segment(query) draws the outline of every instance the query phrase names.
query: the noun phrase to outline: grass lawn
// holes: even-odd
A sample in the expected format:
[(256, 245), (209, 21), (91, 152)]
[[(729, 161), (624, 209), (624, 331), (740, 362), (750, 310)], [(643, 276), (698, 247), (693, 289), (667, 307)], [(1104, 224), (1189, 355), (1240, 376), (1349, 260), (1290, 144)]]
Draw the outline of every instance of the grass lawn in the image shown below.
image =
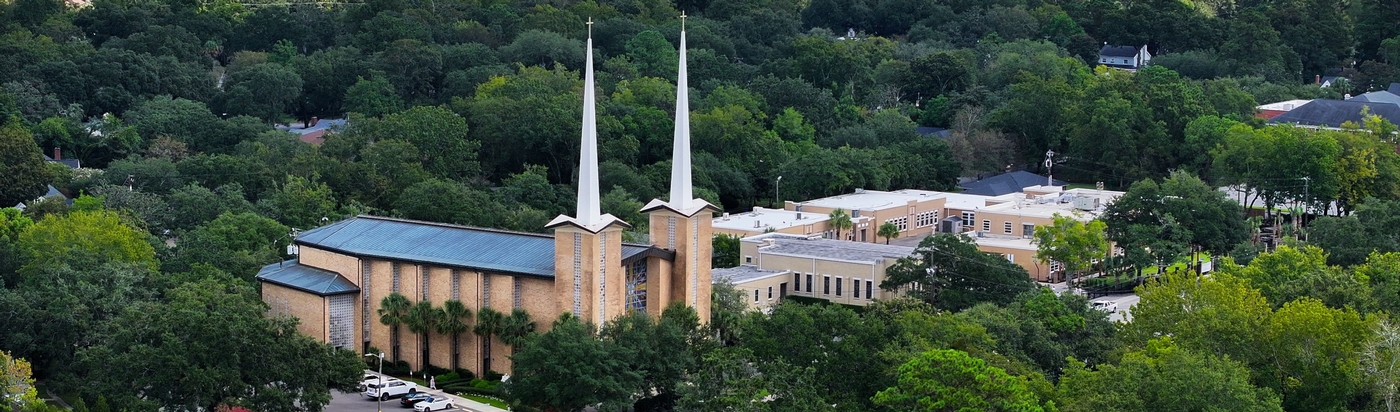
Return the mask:
[(509, 406), (506, 403), (496, 399), (490, 398), (474, 394), (465, 393), (458, 395), (464, 398), (487, 404), (499, 408), (509, 410)]

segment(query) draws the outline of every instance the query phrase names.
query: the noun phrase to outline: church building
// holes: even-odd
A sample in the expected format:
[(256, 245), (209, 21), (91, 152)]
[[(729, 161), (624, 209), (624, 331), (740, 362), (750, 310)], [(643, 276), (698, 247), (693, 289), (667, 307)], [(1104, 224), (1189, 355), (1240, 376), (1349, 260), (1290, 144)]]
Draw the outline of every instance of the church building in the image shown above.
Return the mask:
[[(553, 234), (527, 233), (362, 215), (303, 232), (294, 239), (298, 258), (266, 266), (257, 274), (263, 298), (272, 312), (300, 318), (299, 332), (333, 345), (365, 353), (371, 347), (381, 349), (392, 362), (392, 328), (379, 321), (378, 309), (384, 298), (396, 292), (414, 303), (426, 301), (439, 308), (448, 300), (459, 300), (474, 314), (487, 307), (508, 314), (516, 308), (527, 311), (543, 332), (563, 312), (599, 325), (634, 310), (657, 316), (674, 301), (694, 307), (702, 321), (709, 319), (711, 279), (711, 220), (716, 207), (692, 196), (685, 32), (681, 32), (671, 188), (669, 200), (652, 200), (642, 211), (649, 214), (651, 245), (622, 242), (627, 223), (600, 210), (592, 46), (590, 33), (585, 69), (577, 208), (574, 216), (558, 216), (546, 226)], [(510, 371), (509, 348), (494, 337), (488, 354), (478, 336), (463, 333), (458, 342), (459, 357), (454, 363), (451, 336), (429, 332), (429, 364), (446, 368), (455, 363), (480, 375), (489, 370)], [(423, 370), (420, 336), (400, 325), (397, 353), (416, 370)]]

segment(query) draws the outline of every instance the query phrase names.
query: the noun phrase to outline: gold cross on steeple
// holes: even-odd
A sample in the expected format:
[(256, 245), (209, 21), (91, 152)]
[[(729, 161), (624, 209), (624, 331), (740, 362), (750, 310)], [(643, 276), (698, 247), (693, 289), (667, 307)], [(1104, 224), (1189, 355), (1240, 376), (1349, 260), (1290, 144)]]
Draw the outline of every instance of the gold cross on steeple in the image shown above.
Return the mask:
[(684, 11), (683, 10), (680, 16), (682, 26), (681, 30), (684, 31), (685, 29), (685, 20), (687, 16), (686, 15)]
[(587, 21), (586, 24), (588, 27), (588, 38), (592, 39), (591, 38), (591, 30), (592, 26), (594, 23), (591, 18), (590, 16)]

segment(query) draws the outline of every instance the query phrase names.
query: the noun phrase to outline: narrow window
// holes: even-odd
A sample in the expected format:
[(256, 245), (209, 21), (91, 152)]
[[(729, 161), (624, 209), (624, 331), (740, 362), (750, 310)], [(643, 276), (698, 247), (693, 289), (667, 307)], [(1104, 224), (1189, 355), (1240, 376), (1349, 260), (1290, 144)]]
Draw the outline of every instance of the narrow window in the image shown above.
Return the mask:
[(1008, 221), (1004, 221), (1004, 233), (1009, 235), (1013, 233), (1013, 226), (1012, 222)]
[(829, 295), (831, 291), (830, 288), (831, 284), (831, 280), (830, 276), (824, 276), (824, 281), (823, 294), (825, 295)]
[(773, 297), (773, 289), (770, 285), (767, 289), (767, 299), (771, 300)]
[(984, 219), (982, 222), (982, 231), (985, 232), (989, 232), (990, 230), (990, 222), (992, 221)]
[(759, 299), (759, 290), (755, 289), (754, 292), (754, 302), (757, 302)]
[(858, 279), (853, 279), (853, 286), (852, 291), (853, 297), (858, 298), (860, 298), (860, 280)]
[(799, 292), (802, 290), (801, 285), (801, 274), (799, 273), (794, 273), (794, 281), (793, 279), (794, 286), (794, 290), (795, 292)]
[(867, 299), (873, 299), (873, 281), (867, 280), (866, 283), (866, 291)]
[(806, 275), (806, 290), (810, 293), (814, 292), (813, 285), (813, 275), (809, 273), (809, 274)]
[(842, 296), (843, 286), (843, 279), (839, 277), (836, 280), (836, 296)]

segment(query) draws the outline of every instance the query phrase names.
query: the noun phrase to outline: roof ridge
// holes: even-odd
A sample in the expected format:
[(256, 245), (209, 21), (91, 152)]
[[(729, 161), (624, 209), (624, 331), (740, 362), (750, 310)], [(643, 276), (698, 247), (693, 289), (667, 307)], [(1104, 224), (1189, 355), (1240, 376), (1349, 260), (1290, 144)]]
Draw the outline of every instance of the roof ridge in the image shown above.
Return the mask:
[[(387, 221), (412, 224), (417, 224), (455, 229), (473, 230), (504, 234), (520, 235), (552, 239), (555, 237), (550, 234), (502, 229), (445, 223), (401, 218), (361, 214), (353, 218), (364, 218), (372, 220)], [(656, 245), (639, 243), (621, 242), (625, 245), (643, 247), (653, 247)]]

